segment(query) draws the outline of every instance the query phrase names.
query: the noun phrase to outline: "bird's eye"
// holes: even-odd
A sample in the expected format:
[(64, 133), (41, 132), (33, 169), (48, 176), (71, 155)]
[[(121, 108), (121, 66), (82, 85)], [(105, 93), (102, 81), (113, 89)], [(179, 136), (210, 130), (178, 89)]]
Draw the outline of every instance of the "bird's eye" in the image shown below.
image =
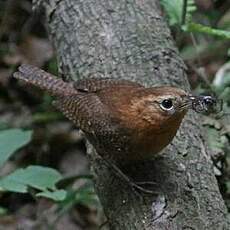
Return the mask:
[(160, 107), (164, 110), (168, 110), (166, 111), (173, 109), (174, 105), (173, 107), (173, 103), (172, 99), (166, 99), (162, 100), (162, 102), (160, 103)]

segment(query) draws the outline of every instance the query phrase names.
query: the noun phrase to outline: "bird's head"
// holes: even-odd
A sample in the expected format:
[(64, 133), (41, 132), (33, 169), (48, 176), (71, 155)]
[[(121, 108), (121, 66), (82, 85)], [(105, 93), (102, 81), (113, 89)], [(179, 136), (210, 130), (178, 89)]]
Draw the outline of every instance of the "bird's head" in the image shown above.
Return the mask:
[(153, 87), (155, 88), (150, 88), (139, 92), (137, 96), (133, 99), (131, 107), (135, 110), (139, 117), (150, 125), (155, 126), (156, 130), (162, 131), (166, 129), (174, 128), (177, 129), (186, 113), (191, 106), (191, 101), (187, 92), (181, 89), (173, 87)]

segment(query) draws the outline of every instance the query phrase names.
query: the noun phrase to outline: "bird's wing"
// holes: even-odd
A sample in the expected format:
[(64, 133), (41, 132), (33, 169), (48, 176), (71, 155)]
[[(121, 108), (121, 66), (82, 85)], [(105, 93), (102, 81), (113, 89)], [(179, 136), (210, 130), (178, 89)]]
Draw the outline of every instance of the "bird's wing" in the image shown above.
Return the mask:
[(80, 94), (72, 95), (68, 97), (57, 98), (53, 103), (55, 107), (59, 110), (70, 120), (79, 128), (83, 131), (87, 133), (92, 133), (99, 132), (103, 130), (113, 130), (116, 124), (115, 120), (116, 120), (110, 112), (105, 104), (103, 104), (96, 94), (86, 93), (88, 94), (82, 93), (83, 94), (78, 93)]
[(96, 94), (92, 93), (87, 94), (83, 93), (80, 96), (79, 94), (68, 97), (59, 98), (53, 103), (63, 114), (85, 133), (87, 137), (94, 146), (98, 152), (103, 155), (108, 151), (110, 152), (110, 156), (114, 156), (111, 152), (121, 153), (121, 156), (116, 156), (116, 158), (121, 157), (123, 153), (127, 151), (128, 141), (129, 143), (129, 138), (128, 130), (124, 129), (119, 123), (120, 122), (119, 118), (109, 111), (109, 109), (106, 104), (102, 103), (100, 99)]

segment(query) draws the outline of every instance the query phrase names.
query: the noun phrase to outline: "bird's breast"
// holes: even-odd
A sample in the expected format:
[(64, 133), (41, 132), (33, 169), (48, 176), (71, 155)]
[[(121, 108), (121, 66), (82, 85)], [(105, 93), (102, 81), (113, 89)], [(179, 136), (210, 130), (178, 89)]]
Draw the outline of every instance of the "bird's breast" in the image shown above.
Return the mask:
[(181, 123), (181, 119), (179, 119), (169, 124), (162, 126), (164, 127), (158, 126), (156, 129), (156, 125), (146, 124), (146, 127), (138, 128), (137, 127), (134, 131), (133, 129), (132, 140), (132, 149), (130, 152), (131, 156), (129, 157), (135, 160), (149, 159), (160, 153), (173, 139), (176, 134), (179, 127)]

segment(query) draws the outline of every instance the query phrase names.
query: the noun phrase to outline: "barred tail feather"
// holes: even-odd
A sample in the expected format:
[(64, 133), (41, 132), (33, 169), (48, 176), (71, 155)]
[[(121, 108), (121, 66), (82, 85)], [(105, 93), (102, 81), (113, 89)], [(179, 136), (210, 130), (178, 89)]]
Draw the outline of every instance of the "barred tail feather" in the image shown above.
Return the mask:
[(57, 78), (53, 75), (46, 72), (36, 67), (26, 64), (22, 64), (18, 69), (18, 71), (13, 74), (13, 77), (20, 80), (38, 87), (46, 91), (52, 95), (55, 96), (66, 96), (74, 94), (76, 94), (77, 91), (76, 91), (71, 83), (64, 82), (63, 80)]

